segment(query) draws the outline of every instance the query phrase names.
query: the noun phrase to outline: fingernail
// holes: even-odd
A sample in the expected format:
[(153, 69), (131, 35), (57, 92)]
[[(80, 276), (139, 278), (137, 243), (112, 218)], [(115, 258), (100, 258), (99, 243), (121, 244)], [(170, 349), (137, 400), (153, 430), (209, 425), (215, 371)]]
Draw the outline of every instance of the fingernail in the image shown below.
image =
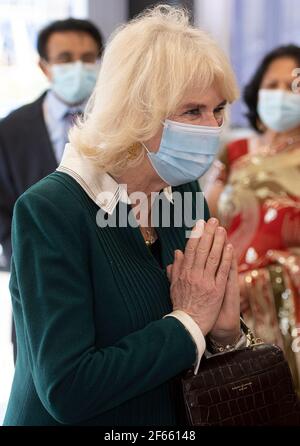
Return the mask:
[(196, 223), (196, 224), (193, 231), (192, 230), (192, 235), (194, 238), (198, 238), (202, 236), (204, 231), (205, 223), (205, 221), (203, 220), (198, 220)]
[(230, 244), (228, 244), (226, 248), (229, 252), (230, 251), (233, 249), (233, 246)]
[(210, 224), (214, 225), (218, 224), (218, 220), (215, 218), (210, 218), (209, 221)]
[(180, 250), (176, 250), (175, 253), (175, 259), (178, 259), (180, 255), (181, 251)]

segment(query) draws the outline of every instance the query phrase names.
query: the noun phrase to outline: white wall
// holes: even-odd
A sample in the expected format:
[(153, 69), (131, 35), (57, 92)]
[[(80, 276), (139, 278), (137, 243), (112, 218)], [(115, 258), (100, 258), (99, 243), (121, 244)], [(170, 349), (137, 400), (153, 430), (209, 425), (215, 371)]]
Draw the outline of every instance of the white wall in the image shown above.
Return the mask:
[(232, 0), (194, 0), (194, 17), (195, 25), (208, 32), (215, 38), (226, 53), (229, 54), (230, 44), (231, 13), (231, 9), (233, 6)]
[(106, 41), (110, 35), (118, 26), (127, 21), (128, 17), (128, 0), (88, 0), (88, 15), (89, 19), (93, 21), (97, 25), (98, 25)]
[(0, 272), (0, 299), (1, 303), (0, 318), (0, 391), (0, 426), (2, 425), (10, 392), (14, 371), (13, 356), (13, 352), (11, 340), (11, 300), (8, 287), (9, 277), (9, 273)]

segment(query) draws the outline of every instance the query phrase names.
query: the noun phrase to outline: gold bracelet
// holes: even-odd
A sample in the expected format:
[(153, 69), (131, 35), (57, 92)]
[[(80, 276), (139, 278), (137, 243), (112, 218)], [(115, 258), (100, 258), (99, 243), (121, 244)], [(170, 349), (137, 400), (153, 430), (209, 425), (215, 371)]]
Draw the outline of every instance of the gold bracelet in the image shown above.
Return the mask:
[(240, 330), (240, 332), (232, 344), (228, 344), (226, 345), (220, 344), (215, 341), (210, 337), (208, 338), (208, 342), (209, 350), (213, 353), (222, 353), (224, 352), (233, 350), (236, 346), (237, 344), (244, 334), (242, 330)]
[(239, 343), (243, 344), (242, 338), (245, 338), (245, 347), (248, 347), (261, 344), (263, 343), (262, 339), (256, 337), (250, 328), (246, 324), (242, 317), (240, 317), (240, 324), (241, 328), (240, 333), (236, 339), (232, 344), (223, 345), (216, 342), (209, 335), (207, 338), (207, 347), (210, 352), (214, 354), (227, 352), (235, 349), (239, 344)]

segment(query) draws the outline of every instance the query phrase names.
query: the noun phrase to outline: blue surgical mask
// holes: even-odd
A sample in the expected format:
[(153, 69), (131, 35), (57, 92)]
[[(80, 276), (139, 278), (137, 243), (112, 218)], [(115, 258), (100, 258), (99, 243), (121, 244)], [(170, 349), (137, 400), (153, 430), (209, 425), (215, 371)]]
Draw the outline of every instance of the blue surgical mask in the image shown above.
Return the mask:
[(198, 179), (209, 169), (218, 151), (220, 144), (220, 135), (223, 127), (214, 127), (193, 125), (167, 120), (164, 123), (164, 128), (158, 152), (150, 152), (145, 146), (150, 161), (157, 174), (168, 184), (172, 186), (176, 186), (191, 182)]
[(278, 132), (284, 132), (300, 126), (300, 95), (295, 93), (285, 91), (280, 89), (274, 90), (262, 89), (259, 90), (258, 113), (261, 120), (266, 127)]
[(51, 67), (53, 79), (52, 80), (52, 90), (57, 96), (65, 102), (72, 105), (81, 103), (90, 96), (96, 84), (98, 69), (98, 65), (96, 64), (85, 63), (78, 61), (73, 63), (59, 64), (54, 65)]

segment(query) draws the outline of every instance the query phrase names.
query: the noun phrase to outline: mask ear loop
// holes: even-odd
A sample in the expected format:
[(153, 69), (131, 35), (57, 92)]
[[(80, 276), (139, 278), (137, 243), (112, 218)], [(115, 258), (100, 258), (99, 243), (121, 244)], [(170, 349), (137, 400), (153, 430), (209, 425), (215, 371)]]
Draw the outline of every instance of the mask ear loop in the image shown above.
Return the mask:
[(151, 153), (143, 142), (141, 142), (142, 145), (145, 149), (148, 154), (150, 154)]
[[(155, 152), (150, 152), (149, 150), (143, 142), (141, 142), (142, 145), (145, 149), (149, 155), (152, 154), (157, 153)], [(161, 121), (161, 123), (163, 127), (163, 128), (167, 127), (167, 123), (166, 125), (165, 121)]]

